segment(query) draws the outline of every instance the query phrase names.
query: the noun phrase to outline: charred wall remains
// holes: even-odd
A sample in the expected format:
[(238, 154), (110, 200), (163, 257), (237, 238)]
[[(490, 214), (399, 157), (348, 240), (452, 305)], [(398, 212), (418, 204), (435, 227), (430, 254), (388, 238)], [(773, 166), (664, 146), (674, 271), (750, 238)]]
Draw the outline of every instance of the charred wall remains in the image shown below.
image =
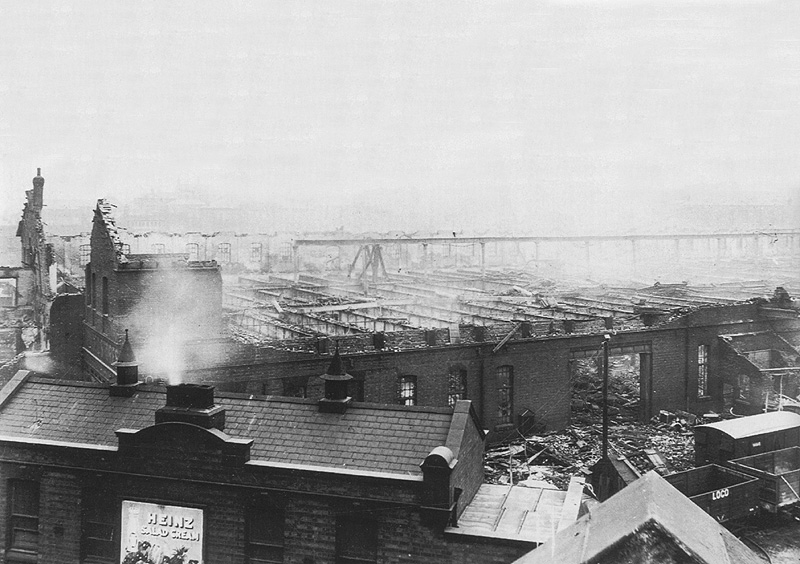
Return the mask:
[[(458, 399), (471, 398), (493, 441), (516, 435), (518, 428), (562, 429), (571, 419), (572, 364), (595, 353), (605, 334), (612, 334), (612, 354), (637, 355), (639, 369), (638, 412), (644, 422), (663, 410), (682, 410), (700, 414), (732, 407), (731, 388), (740, 389), (740, 374), (730, 373), (720, 335), (769, 330), (789, 344), (798, 340), (797, 308), (791, 298), (745, 299), (751, 288), (692, 288), (684, 284), (654, 286), (650, 288), (537, 292), (528, 281), (513, 273), (410, 273), (371, 285), (366, 297), (361, 283), (344, 278), (303, 275), (297, 282), (279, 276), (245, 275), (222, 292), (220, 270), (215, 263), (186, 261), (185, 255), (126, 255), (107, 203), (101, 202), (96, 210), (91, 262), (86, 268), (86, 356), (91, 364), (93, 355), (109, 366), (117, 357), (123, 330), (128, 327), (145, 373), (169, 380), (172, 367), (183, 366), (182, 381), (213, 384), (224, 390), (261, 394), (321, 398), (324, 391), (315, 376), (324, 371), (334, 349), (338, 347), (353, 381), (355, 401), (426, 406), (448, 406)], [(167, 324), (179, 319), (190, 320), (179, 332), (188, 338), (170, 342)], [(474, 290), (470, 282), (484, 277), (484, 290)], [(747, 407), (740, 403), (738, 410), (755, 410), (755, 399)], [(223, 310), (232, 336), (225, 336)], [(152, 335), (161, 349), (143, 341)]]
[[(129, 331), (146, 377), (214, 384), (221, 389), (258, 394), (322, 397), (321, 385), (312, 377), (323, 371), (337, 345), (352, 376), (356, 401), (427, 406), (446, 406), (461, 398), (471, 398), (493, 441), (516, 432), (519, 427), (560, 428), (568, 423), (573, 383), (571, 366), (597, 351), (604, 334), (611, 333), (613, 354), (636, 355), (639, 371), (639, 417), (645, 421), (663, 409), (700, 413), (725, 409), (754, 389), (748, 407), (740, 401), (737, 409), (749, 411), (764, 397), (763, 372), (756, 369), (751, 379), (731, 372), (730, 349), (721, 335), (770, 331), (792, 348), (798, 343), (797, 308), (789, 293), (767, 299), (752, 297), (766, 292), (763, 286), (660, 284), (647, 288), (558, 287), (552, 281), (519, 271), (470, 266), (436, 271), (428, 261), (417, 271), (409, 254), (398, 254), (406, 269), (368, 281), (361, 276), (298, 274), (294, 277), (252, 273), (228, 278), (223, 292), (221, 267), (216, 261), (193, 260), (191, 253), (134, 253), (115, 222), (112, 205), (101, 199), (95, 209), (89, 261), (85, 269), (83, 362), (90, 372), (106, 380), (112, 379), (125, 328)], [(76, 345), (75, 331), (64, 320), (76, 318), (74, 300), (65, 300), (58, 310), (66, 313), (52, 327), (59, 332), (56, 348), (67, 355)], [(787, 376), (787, 391), (794, 390)]]
[(129, 254), (119, 236), (111, 205), (101, 199), (96, 206), (92, 235), (91, 260), (85, 268), (85, 359), (88, 369), (107, 380), (114, 372), (108, 368), (118, 357), (124, 333), (128, 330), (144, 364), (151, 372), (169, 375), (185, 365), (181, 356), (190, 344), (220, 338), (222, 331), (222, 282), (219, 267), (214, 261), (188, 261), (185, 255)]

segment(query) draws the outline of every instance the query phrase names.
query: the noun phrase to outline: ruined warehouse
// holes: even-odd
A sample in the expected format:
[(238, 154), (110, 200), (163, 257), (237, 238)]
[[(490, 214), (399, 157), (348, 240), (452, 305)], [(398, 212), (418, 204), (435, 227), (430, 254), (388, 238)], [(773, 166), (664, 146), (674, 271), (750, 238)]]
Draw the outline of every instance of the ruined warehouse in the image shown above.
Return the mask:
[[(464, 297), (457, 307), (505, 311), (506, 320), (497, 319), (490, 325), (454, 323), (452, 327), (391, 332), (367, 332), (351, 336), (271, 342), (280, 356), (268, 365), (261, 381), (248, 379), (244, 389), (254, 393), (293, 394), (317, 397), (321, 391), (308, 376), (318, 370), (332, 339), (346, 355), (347, 369), (359, 379), (359, 400), (422, 405), (445, 405), (465, 396), (473, 401), (493, 440), (515, 435), (519, 427), (561, 428), (570, 420), (572, 395), (579, 363), (598, 363), (604, 335), (610, 335), (610, 355), (628, 357), (636, 369), (640, 418), (646, 421), (661, 410), (683, 410), (700, 414), (732, 408), (743, 414), (759, 410), (769, 389), (797, 395), (798, 325), (796, 305), (771, 299), (710, 298), (701, 296), (704, 290), (682, 287), (623, 290), (582, 291), (580, 296), (549, 293), (549, 305), (536, 297), (498, 297), (492, 302), (471, 303)], [(283, 300), (281, 319), (290, 318), (291, 300)], [(306, 322), (312, 326), (322, 324), (312, 318)], [(244, 328), (251, 333), (257, 325)], [(270, 287), (261, 288), (269, 296)]]
[(354, 381), (349, 389), (356, 402), (447, 407), (459, 399), (470, 399), (492, 442), (516, 435), (519, 429), (560, 429), (570, 421), (575, 383), (581, 367), (596, 365), (605, 334), (610, 336), (611, 356), (623, 358), (635, 375), (639, 416), (644, 422), (662, 410), (755, 412), (779, 393), (797, 396), (800, 365), (795, 347), (800, 340), (797, 306), (791, 297), (800, 288), (771, 286), (775, 283), (657, 284), (647, 287), (585, 287), (573, 280), (562, 287), (537, 272), (482, 266), (433, 269), (431, 252), (420, 268), (388, 269), (379, 245), (361, 247), (346, 269), (307, 274), (254, 272), (228, 275), (216, 261), (195, 261), (185, 254), (132, 254), (107, 202), (100, 201), (95, 211), (90, 259), (85, 269), (84, 303), (74, 312), (84, 319), (83, 365), (96, 379), (111, 381), (126, 329), (146, 379), (212, 384), (222, 391), (318, 398), (324, 393), (318, 378), (337, 349)]

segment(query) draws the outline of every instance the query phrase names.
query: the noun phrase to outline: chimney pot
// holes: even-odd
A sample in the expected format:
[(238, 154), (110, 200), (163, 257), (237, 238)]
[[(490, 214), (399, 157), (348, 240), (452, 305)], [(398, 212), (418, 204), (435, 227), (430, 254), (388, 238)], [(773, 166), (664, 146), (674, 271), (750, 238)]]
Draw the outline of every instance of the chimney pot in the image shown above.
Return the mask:
[(110, 391), (111, 396), (130, 397), (136, 392), (139, 384), (138, 375), (138, 363), (133, 352), (128, 336), (128, 330), (125, 330), (125, 338), (118, 359), (114, 364), (116, 371), (117, 382), (111, 386)]
[(346, 410), (352, 398), (348, 396), (348, 381), (353, 379), (353, 376), (346, 373), (339, 352), (337, 343), (335, 354), (326, 372), (319, 377), (325, 381), (325, 397), (319, 401), (319, 405), (320, 411), (342, 413)]

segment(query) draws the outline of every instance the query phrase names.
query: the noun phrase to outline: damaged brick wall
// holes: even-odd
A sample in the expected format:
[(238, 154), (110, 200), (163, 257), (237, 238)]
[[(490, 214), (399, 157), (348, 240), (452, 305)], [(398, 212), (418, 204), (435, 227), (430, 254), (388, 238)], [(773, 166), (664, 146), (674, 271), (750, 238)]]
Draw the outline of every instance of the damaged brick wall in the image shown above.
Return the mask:
[[(451, 370), (464, 370), (466, 374), (466, 396), (472, 400), (484, 426), (490, 430), (489, 442), (517, 435), (517, 426), (524, 421), (550, 429), (560, 429), (569, 422), (571, 389), (570, 355), (573, 350), (601, 350), (603, 332), (592, 334), (562, 334), (524, 339), (516, 336), (494, 353), (500, 331), (484, 343), (463, 343), (458, 345), (375, 351), (371, 344), (357, 353), (358, 346), (372, 335), (349, 336), (338, 339), (349, 372), (362, 381), (365, 402), (398, 403), (398, 377), (409, 375), (417, 376), (417, 405), (440, 406), (448, 404), (448, 375)], [(702, 308), (690, 316), (665, 325), (636, 331), (609, 331), (612, 347), (646, 347), (651, 369), (651, 392), (646, 419), (662, 410), (683, 410), (700, 414), (724, 409), (724, 377), (728, 369), (722, 358), (717, 335), (754, 330), (767, 330), (775, 323), (759, 317), (755, 304), (726, 308)], [(243, 349), (242, 364), (224, 369), (229, 382), (217, 384), (226, 389), (251, 393), (284, 394), (287, 380), (295, 387), (303, 384), (308, 397), (321, 398), (323, 387), (319, 377), (328, 367), (332, 347), (322, 356), (308, 346), (305, 352), (271, 349), (269, 353)], [(498, 424), (498, 395), (497, 368), (508, 365), (513, 369), (512, 425)], [(701, 344), (708, 346), (708, 395), (698, 395), (698, 348)], [(797, 322), (789, 321), (780, 328), (784, 333), (797, 326)], [(245, 357), (260, 365), (248, 367)]]
[(35, 339), (30, 343), (31, 347), (40, 350), (46, 350), (49, 345), (48, 337), (49, 325), (50, 302), (55, 292), (55, 265), (53, 245), (47, 241), (41, 214), (43, 207), (43, 195), (44, 179), (38, 170), (33, 180), (33, 188), (27, 191), (22, 217), (19, 223), (16, 236), (20, 238), (22, 269), (28, 271), (29, 275), (20, 287), (18, 279), (18, 294), (32, 310), (33, 319), (30, 325), (36, 332)]
[(181, 371), (186, 368), (181, 350), (186, 343), (219, 337), (223, 330), (222, 299), (222, 281), (219, 267), (213, 262), (186, 262), (182, 256), (164, 255), (124, 255), (109, 204), (100, 200), (96, 209), (91, 240), (91, 261), (86, 268), (86, 347), (109, 367), (115, 361), (126, 329), (130, 331), (130, 338), (144, 374)]
[(80, 353), (84, 340), (83, 320), (84, 314), (84, 294), (64, 294), (56, 296), (51, 307), (50, 318), (51, 328), (50, 337), (50, 347), (51, 353), (57, 361), (76, 366), (80, 365)]

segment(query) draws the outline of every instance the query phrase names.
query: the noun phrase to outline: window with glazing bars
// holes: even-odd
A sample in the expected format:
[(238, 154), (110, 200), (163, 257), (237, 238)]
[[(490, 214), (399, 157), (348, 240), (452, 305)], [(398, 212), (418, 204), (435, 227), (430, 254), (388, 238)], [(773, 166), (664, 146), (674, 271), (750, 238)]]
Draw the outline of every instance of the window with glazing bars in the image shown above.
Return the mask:
[[(97, 290), (96, 277), (96, 273), (93, 272), (91, 275), (91, 302), (94, 308), (97, 309)], [(93, 324), (94, 322), (94, 316), (93, 318)]]
[(27, 480), (14, 480), (9, 480), (8, 515), (8, 525), (7, 550), (16, 552), (34, 555), (38, 550), (39, 530), (39, 486), (38, 482)]
[(738, 388), (739, 392), (738, 398), (741, 400), (748, 401), (750, 400), (750, 379), (749, 375), (745, 374), (739, 374), (737, 377)]
[(84, 267), (90, 262), (91, 252), (91, 244), (84, 244), (79, 246), (80, 260), (80, 266)]
[(448, 404), (453, 407), (457, 400), (466, 399), (467, 375), (467, 371), (462, 368), (452, 368), (448, 375)]
[(86, 285), (85, 292), (85, 301), (87, 305), (91, 305), (92, 303), (91, 271), (89, 266), (86, 264), (85, 271), (85, 281)]
[(271, 564), (284, 562), (284, 534), (285, 516), (283, 507), (273, 503), (266, 503), (250, 508), (248, 515), (247, 560), (249, 564)]
[(118, 534), (116, 528), (117, 519), (116, 515), (118, 511), (114, 497), (107, 491), (91, 489), (84, 492), (83, 503), (82, 537), (81, 544), (84, 562), (111, 562), (116, 555)]
[(698, 366), (697, 387), (697, 393), (700, 398), (708, 395), (708, 345), (699, 345), (697, 349), (698, 358), (697, 359)]
[(367, 514), (339, 515), (336, 520), (336, 564), (354, 564), (373, 563), (377, 561), (377, 526), (374, 518)]
[(498, 418), (498, 424), (508, 424), (513, 422), (513, 370), (511, 366), (499, 366), (496, 370), (497, 394)]
[(102, 284), (101, 293), (102, 303), (101, 301), (102, 311), (103, 315), (109, 315), (109, 285), (108, 278), (104, 276), (102, 279)]
[(401, 376), (398, 380), (398, 396), (400, 405), (415, 406), (417, 402), (416, 381), (416, 376)]
[(261, 262), (262, 258), (262, 243), (258, 242), (253, 242), (255, 243), (251, 243), (250, 252), (250, 262)]
[(226, 264), (231, 262), (231, 243), (219, 243), (218, 246), (218, 263)]
[(199, 244), (195, 243), (187, 243), (186, 246), (187, 261), (199, 261)]

